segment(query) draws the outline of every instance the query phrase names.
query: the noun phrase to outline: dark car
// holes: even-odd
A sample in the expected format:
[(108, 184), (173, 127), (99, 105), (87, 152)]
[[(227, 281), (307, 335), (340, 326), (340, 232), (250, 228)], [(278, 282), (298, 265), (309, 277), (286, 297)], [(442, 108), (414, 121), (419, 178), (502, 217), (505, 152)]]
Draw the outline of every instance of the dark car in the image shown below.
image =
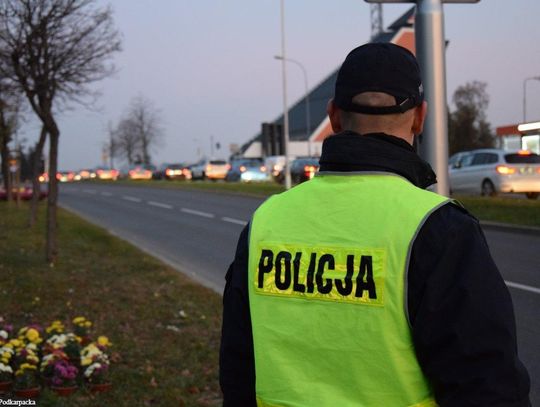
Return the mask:
[(319, 158), (310, 157), (308, 158), (299, 158), (293, 161), (291, 165), (291, 181), (294, 183), (300, 183), (312, 179), (315, 174), (319, 168)]
[(231, 162), (229, 171), (228, 171), (225, 179), (230, 182), (234, 182), (238, 181), (243, 182), (262, 182), (271, 180), (271, 176), (267, 171), (261, 160), (257, 159), (239, 159)]
[(154, 179), (163, 179), (172, 180), (176, 179), (181, 180), (186, 180), (191, 179), (191, 171), (187, 165), (180, 163), (173, 164), (171, 163), (165, 163), (160, 166), (158, 170), (154, 172)]

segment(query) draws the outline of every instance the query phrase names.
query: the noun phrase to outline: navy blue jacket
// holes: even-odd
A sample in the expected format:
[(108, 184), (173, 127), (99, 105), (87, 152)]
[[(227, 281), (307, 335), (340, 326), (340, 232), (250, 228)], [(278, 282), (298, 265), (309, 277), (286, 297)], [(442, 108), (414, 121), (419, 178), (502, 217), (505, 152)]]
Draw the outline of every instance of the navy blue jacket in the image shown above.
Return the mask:
[[(409, 266), (407, 287), (408, 311), (416, 353), (421, 367), (433, 387), (436, 400), (441, 407), (455, 406), (530, 407), (529, 394), (530, 383), (528, 374), (517, 354), (515, 319), (510, 294), (491, 256), (485, 238), (477, 220), (465, 210), (455, 205), (447, 204), (432, 213), (420, 230), (413, 244)], [(223, 300), (223, 323), (220, 356), (220, 382), (223, 393), (225, 407), (255, 407), (255, 370), (248, 293), (248, 226), (241, 232), (234, 260), (228, 269)], [(383, 134), (360, 135), (348, 132), (332, 136), (324, 141), (319, 171), (380, 171), (396, 173), (406, 178), (418, 187), (425, 188), (436, 182), (435, 175), (428, 164), (420, 159), (412, 147), (402, 139)]]

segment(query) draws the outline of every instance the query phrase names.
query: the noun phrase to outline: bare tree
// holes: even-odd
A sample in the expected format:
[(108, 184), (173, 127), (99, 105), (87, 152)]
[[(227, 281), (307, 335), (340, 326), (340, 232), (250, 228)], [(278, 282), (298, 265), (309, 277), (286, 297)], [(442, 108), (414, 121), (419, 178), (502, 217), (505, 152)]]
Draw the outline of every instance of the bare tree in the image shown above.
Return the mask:
[(46, 257), (49, 262), (53, 262), (57, 255), (56, 229), (57, 225), (56, 213), (58, 192), (56, 176), (58, 164), (58, 147), (60, 132), (56, 119), (57, 113), (66, 102), (82, 102), (84, 97), (90, 95), (89, 84), (107, 77), (115, 70), (109, 62), (110, 57), (120, 49), (119, 33), (113, 27), (112, 12), (110, 8), (101, 9), (96, 7), (96, 0), (1, 0), (0, 5), (0, 53), (0, 59), (11, 59), (10, 71), (1, 73), (13, 79), (26, 96), (33, 110), (40, 119), (49, 138), (49, 190), (47, 212), (47, 234)]
[(12, 193), (11, 174), (9, 162), (11, 153), (9, 145), (18, 126), (21, 100), (18, 94), (14, 93), (14, 89), (3, 81), (0, 81), (0, 155), (2, 162), (2, 166), (1, 170), (3, 178), (4, 187), (6, 191), (8, 201), (12, 200)]
[(138, 96), (131, 101), (127, 115), (127, 119), (131, 131), (135, 136), (138, 141), (142, 163), (147, 165), (151, 163), (151, 150), (161, 145), (163, 141), (163, 130), (161, 126), (161, 121), (159, 112), (155, 107), (151, 101), (143, 96)]
[(139, 144), (139, 140), (130, 120), (126, 118), (123, 118), (114, 129), (112, 127), (114, 144), (116, 147), (116, 153), (127, 161), (130, 166), (135, 163), (137, 155), (140, 149)]
[(161, 118), (159, 112), (154, 106), (152, 102), (143, 96), (136, 96), (131, 102), (125, 115), (119, 122), (116, 127), (109, 126), (109, 134), (113, 134), (112, 140), (114, 140), (115, 153), (123, 158), (131, 165), (135, 163), (141, 163), (147, 165), (151, 163), (151, 152), (162, 144), (163, 140), (163, 130), (161, 124)]

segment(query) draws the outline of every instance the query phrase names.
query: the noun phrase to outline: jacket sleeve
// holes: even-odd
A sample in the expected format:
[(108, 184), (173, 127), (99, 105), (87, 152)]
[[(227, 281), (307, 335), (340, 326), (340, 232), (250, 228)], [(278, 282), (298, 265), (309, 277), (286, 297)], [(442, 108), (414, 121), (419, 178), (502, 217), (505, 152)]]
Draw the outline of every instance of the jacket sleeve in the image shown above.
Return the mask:
[(408, 278), (408, 311), (418, 360), (424, 372), (432, 384), (438, 404), (442, 407), (453, 406), (491, 406), (520, 407), (530, 406), (529, 395), (530, 382), (528, 374), (517, 353), (516, 332), (512, 301), (508, 290), (492, 258), (484, 236), (477, 220), (455, 205), (445, 205), (430, 216), (420, 231), (413, 245)]
[(223, 316), (220, 355), (220, 383), (224, 399), (223, 407), (251, 406), (256, 407), (255, 390), (255, 372), (253, 344), (248, 292), (248, 237), (249, 225), (244, 228), (240, 236), (234, 260), (229, 267), (226, 276), (226, 283), (223, 298)]

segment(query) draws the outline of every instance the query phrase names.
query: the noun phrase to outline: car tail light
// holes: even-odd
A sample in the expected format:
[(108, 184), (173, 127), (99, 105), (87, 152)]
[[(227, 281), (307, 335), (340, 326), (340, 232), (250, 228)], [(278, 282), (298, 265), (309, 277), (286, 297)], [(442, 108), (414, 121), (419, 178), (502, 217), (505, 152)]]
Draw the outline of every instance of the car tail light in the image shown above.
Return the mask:
[(227, 164), (226, 169), (227, 167), (227, 171), (231, 169), (231, 165), (229, 164)]
[(62, 174), (61, 173), (57, 173), (56, 175), (56, 179), (59, 180), (62, 178)]
[(118, 176), (119, 172), (118, 170), (112, 170), (113, 177), (114, 176)]
[(239, 170), (241, 171), (239, 172), (245, 172), (246, 171), (246, 167), (244, 166), (240, 166)]
[(496, 170), (499, 174), (506, 175), (514, 174), (516, 171), (516, 169), (515, 168), (503, 165), (498, 165), (496, 168)]
[(174, 171), (170, 169), (168, 169), (167, 168), (166, 173), (168, 176), (174, 175)]
[(261, 172), (266, 172), (267, 168), (265, 166), (261, 166), (260, 169)]
[(130, 170), (129, 173), (130, 176), (132, 176), (136, 173), (135, 172), (134, 170)]
[(519, 150), (518, 153), (518, 155), (531, 155), (531, 152), (528, 150)]
[(540, 167), (539, 167), (536, 169), (537, 173), (539, 173), (540, 175)]

